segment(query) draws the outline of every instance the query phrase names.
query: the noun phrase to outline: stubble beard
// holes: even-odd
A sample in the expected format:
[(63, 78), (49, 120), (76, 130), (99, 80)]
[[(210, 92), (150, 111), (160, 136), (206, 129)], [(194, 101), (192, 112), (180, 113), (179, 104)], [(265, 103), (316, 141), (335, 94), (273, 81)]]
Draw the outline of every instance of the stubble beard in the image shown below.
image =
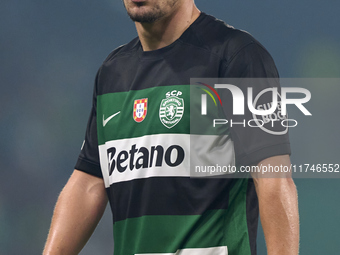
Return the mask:
[(151, 9), (151, 10), (143, 12), (135, 13), (133, 13), (128, 10), (127, 11), (128, 14), (131, 20), (135, 22), (146, 23), (153, 23), (163, 17), (164, 15), (163, 11), (156, 7), (155, 7)]
[[(166, 16), (166, 12), (163, 6), (163, 10), (159, 4), (152, 6), (152, 8), (148, 10), (137, 12), (133, 12), (128, 8), (125, 7), (127, 11), (127, 13), (132, 21), (136, 22), (145, 23), (153, 23), (158, 20), (165, 16)], [(168, 8), (170, 7), (171, 8), (175, 5), (178, 0), (172, 0), (167, 2)], [(143, 6), (143, 3), (141, 3), (140, 8), (144, 7)]]

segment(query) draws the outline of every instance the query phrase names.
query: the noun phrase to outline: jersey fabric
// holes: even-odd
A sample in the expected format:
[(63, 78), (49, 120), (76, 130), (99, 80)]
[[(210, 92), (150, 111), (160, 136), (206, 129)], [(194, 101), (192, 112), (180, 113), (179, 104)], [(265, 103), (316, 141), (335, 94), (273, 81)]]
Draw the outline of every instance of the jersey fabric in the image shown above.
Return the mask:
[[(85, 141), (75, 168), (104, 179), (113, 216), (114, 242), (114, 255), (150, 254), (217, 255), (256, 255), (256, 241), (258, 210), (258, 204), (253, 182), (251, 178), (190, 178), (190, 82), (190, 78), (197, 77), (279, 77), (274, 62), (266, 50), (248, 33), (233, 28), (211, 16), (201, 13), (197, 20), (172, 44), (159, 50), (143, 52), (139, 39), (137, 38), (113, 51), (104, 62), (97, 73), (94, 92), (93, 105), (87, 128)], [(288, 135), (272, 136), (254, 129), (254, 134), (247, 134), (240, 128), (235, 128), (226, 133), (225, 142), (230, 145), (233, 151), (226, 156), (226, 162), (237, 160), (235, 164), (255, 164), (261, 160), (274, 155), (290, 154)], [(224, 108), (226, 115), (230, 110)]]

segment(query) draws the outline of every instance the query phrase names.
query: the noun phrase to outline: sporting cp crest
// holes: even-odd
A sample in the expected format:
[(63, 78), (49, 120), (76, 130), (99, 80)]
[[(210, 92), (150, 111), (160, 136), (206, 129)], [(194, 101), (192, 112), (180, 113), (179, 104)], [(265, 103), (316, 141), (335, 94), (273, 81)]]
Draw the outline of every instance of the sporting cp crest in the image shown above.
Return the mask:
[(164, 126), (170, 129), (171, 128), (175, 126), (181, 119), (183, 115), (184, 111), (184, 100), (174, 95), (172, 95), (162, 100), (161, 103), (159, 113), (160, 120)]
[(141, 122), (145, 119), (147, 112), (147, 103), (148, 99), (146, 98), (142, 99), (138, 99), (134, 101), (133, 118), (137, 123)]

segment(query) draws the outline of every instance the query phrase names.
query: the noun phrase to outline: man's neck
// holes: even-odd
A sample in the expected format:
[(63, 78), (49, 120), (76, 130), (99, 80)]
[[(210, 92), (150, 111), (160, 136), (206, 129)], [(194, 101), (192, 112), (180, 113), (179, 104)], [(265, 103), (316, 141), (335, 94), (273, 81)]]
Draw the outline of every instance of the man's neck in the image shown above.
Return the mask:
[(194, 4), (188, 1), (187, 1), (176, 9), (170, 16), (164, 18), (157, 21), (153, 23), (143, 23), (135, 22), (136, 27), (137, 31), (143, 50), (144, 51), (150, 51), (159, 49), (165, 47), (169, 45), (178, 39), (183, 33), (199, 16), (200, 12)]

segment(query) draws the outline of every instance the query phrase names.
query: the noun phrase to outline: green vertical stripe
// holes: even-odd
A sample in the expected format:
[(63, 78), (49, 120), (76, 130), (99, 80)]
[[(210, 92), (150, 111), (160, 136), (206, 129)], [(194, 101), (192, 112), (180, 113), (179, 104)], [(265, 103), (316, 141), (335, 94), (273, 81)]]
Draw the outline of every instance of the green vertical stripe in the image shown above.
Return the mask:
[(225, 234), (225, 239), (228, 245), (228, 250), (229, 254), (250, 255), (251, 251), (250, 247), (246, 214), (246, 197), (248, 182), (248, 178), (238, 179), (233, 187), (229, 193), (229, 209), (226, 214), (225, 221), (227, 228)]

